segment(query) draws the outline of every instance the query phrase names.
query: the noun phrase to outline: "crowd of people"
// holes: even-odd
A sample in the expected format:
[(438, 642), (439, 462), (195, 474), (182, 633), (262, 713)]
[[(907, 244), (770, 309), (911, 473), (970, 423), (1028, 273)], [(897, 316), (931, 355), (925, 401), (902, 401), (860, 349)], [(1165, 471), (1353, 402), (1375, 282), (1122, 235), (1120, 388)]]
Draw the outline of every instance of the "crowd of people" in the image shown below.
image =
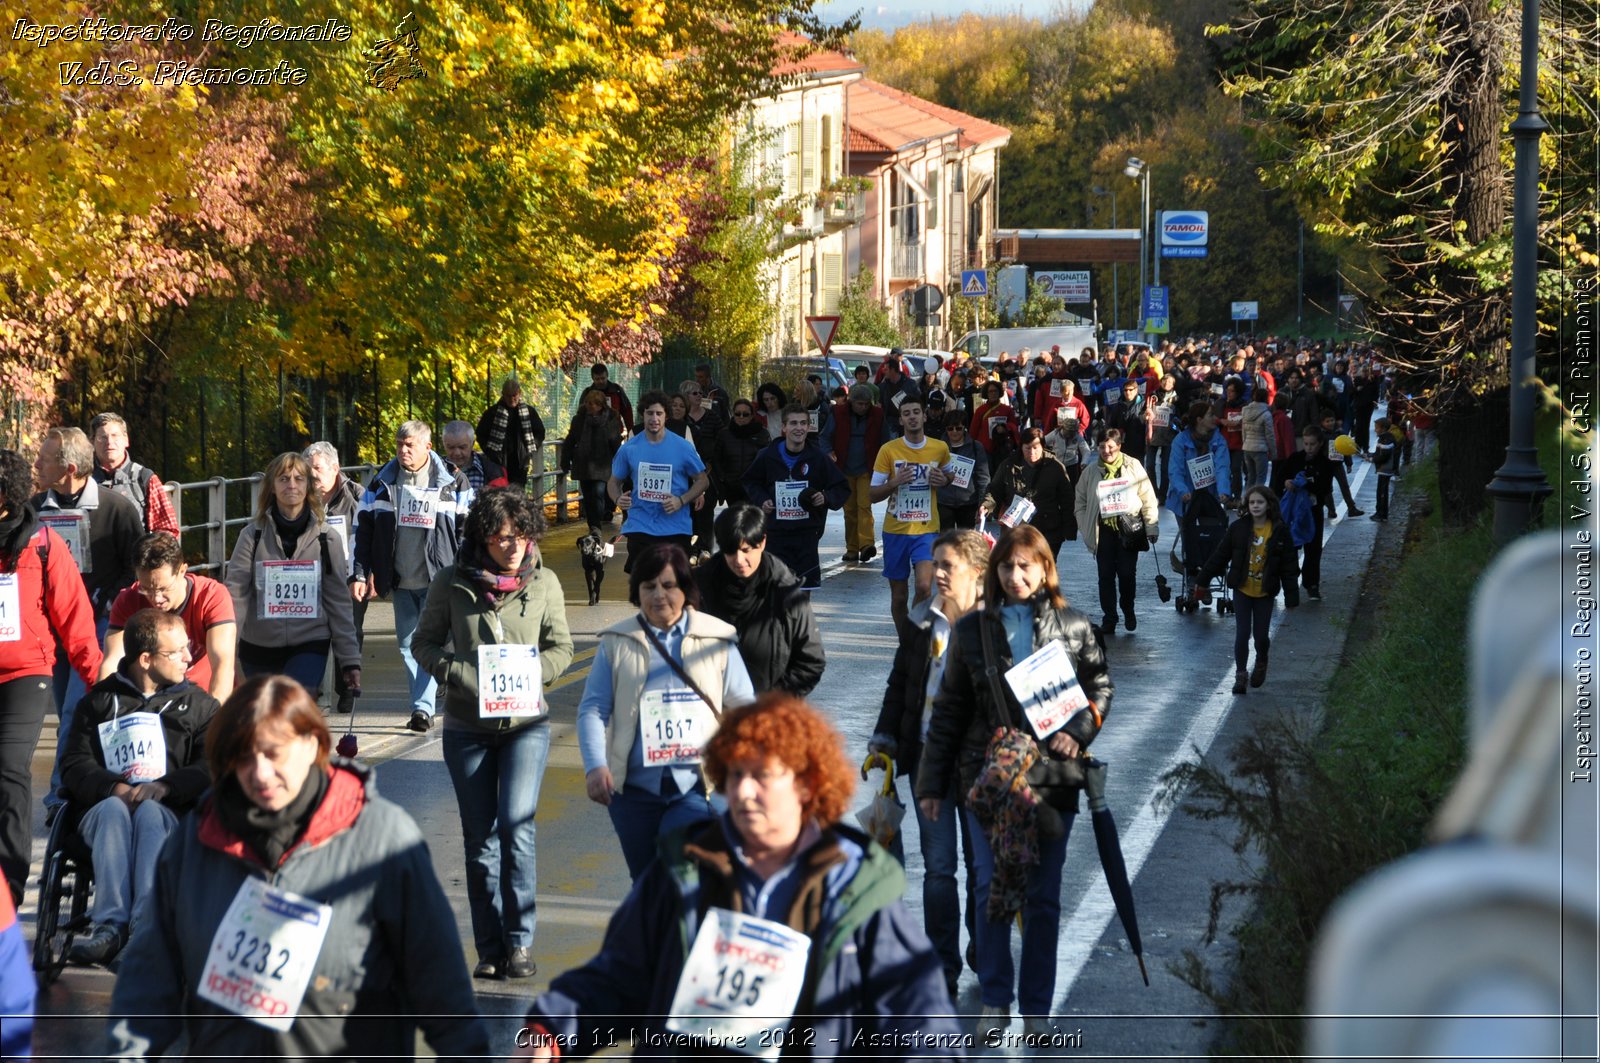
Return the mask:
[[(979, 1038), (1006, 1028), (1015, 1004), (1029, 1036), (1049, 1033), (1064, 861), (1088, 748), (1108, 718), (1114, 691), (1104, 647), (1116, 630), (1137, 631), (1136, 563), (1157, 541), (1161, 507), (1187, 525), (1209, 511), (1223, 527), (1202, 555), (1187, 536), (1181, 607), (1229, 593), (1236, 616), (1236, 695), (1265, 683), (1274, 603), (1319, 598), (1322, 533), (1339, 493), (1354, 516), (1347, 474), (1356, 456), (1374, 463), (1377, 520), (1387, 519), (1390, 483), (1432, 428), (1369, 350), (1271, 342), (1029, 356), (908, 365), (895, 353), (828, 396), (817, 378), (732, 399), (704, 364), (676, 391), (630, 396), (597, 364), (560, 450), (591, 533), (624, 541), (632, 616), (601, 630), (576, 714), (587, 797), (606, 808), (633, 885), (592, 962), (556, 978), (532, 1006), (523, 1054), (539, 1059), (603, 1048), (602, 1017), (631, 1014), (667, 1044), (741, 1037), (764, 1051), (872, 1031), (904, 1051), (950, 1034), (963, 959), (980, 982)], [(144, 1059), (187, 1035), (190, 1052), (247, 1055), (408, 1053), (415, 1022), (441, 1055), (487, 1053), (471, 979), (528, 979), (536, 973), (536, 811), (551, 744), (548, 692), (574, 658), (564, 591), (541, 554), (545, 509), (525, 488), (545, 442), (544, 423), (513, 379), (479, 422), (441, 425), (442, 454), (421, 420), (397, 428), (394, 454), (364, 486), (347, 479), (329, 442), (272, 458), (220, 582), (190, 570), (162, 481), (130, 458), (127, 424), (113, 413), (47, 432), (34, 459), (0, 449), (0, 642), (11, 643), (0, 662), (0, 866), (15, 907), (31, 872), (32, 754), (50, 708), (58, 712), (58, 761), (44, 801), (93, 852), (92, 926), (72, 942), (72, 963), (118, 965), (110, 1053)], [(806, 701), (827, 665), (809, 595), (823, 585), (819, 546), (831, 511), (844, 510), (845, 565), (870, 565), (879, 554), (873, 505), (883, 502), (882, 570), (899, 642), (868, 751), (890, 755), (911, 782), (924, 864), (922, 926), (903, 909), (904, 874), (890, 855), (842, 821), (853, 787), (839, 733)], [(390, 600), (414, 734), (442, 723), (442, 748), (463, 829), (473, 968), (415, 823), (372, 789), (373, 770), (336, 753), (318, 701), (331, 664), (333, 712), (348, 713), (360, 692), (366, 607)], [(1056, 574), (1073, 539), (1094, 559), (1100, 621), (1067, 605)], [(728, 967), (731, 939), (758, 946)], [(1021, 965), (1012, 969), (1012, 925), (1021, 926)], [(426, 983), (428, 1015), (406, 1005)]]

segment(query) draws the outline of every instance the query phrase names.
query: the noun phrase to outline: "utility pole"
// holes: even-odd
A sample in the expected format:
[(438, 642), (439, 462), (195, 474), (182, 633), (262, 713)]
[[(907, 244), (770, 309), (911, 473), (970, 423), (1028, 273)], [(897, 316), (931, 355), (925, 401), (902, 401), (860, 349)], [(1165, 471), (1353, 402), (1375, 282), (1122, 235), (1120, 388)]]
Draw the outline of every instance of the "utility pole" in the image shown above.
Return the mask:
[(1303, 315), (1304, 277), (1305, 244), (1304, 235), (1304, 223), (1302, 218), (1298, 225), (1299, 231), (1297, 281), (1297, 311), (1296, 318), (1297, 339), (1304, 334)]

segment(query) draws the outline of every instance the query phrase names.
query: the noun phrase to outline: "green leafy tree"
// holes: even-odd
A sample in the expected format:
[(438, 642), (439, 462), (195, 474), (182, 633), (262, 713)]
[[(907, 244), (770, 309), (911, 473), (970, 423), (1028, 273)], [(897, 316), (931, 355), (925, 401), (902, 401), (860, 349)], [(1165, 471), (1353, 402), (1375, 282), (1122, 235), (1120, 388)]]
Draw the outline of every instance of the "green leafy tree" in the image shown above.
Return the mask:
[(902, 344), (902, 337), (892, 320), (889, 312), (873, 294), (874, 277), (871, 271), (863, 269), (848, 283), (840, 294), (838, 313), (840, 319), (834, 342), (861, 345), (892, 347)]

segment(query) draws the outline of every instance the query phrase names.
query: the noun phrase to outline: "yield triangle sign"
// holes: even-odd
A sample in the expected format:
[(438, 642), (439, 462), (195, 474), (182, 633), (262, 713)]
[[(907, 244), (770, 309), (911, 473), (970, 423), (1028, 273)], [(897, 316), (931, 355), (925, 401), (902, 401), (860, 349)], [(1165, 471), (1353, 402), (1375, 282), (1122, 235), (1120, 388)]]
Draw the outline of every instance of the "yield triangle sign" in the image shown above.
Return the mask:
[(806, 325), (821, 351), (825, 355), (830, 351), (832, 341), (841, 317), (836, 316), (806, 316), (805, 321)]

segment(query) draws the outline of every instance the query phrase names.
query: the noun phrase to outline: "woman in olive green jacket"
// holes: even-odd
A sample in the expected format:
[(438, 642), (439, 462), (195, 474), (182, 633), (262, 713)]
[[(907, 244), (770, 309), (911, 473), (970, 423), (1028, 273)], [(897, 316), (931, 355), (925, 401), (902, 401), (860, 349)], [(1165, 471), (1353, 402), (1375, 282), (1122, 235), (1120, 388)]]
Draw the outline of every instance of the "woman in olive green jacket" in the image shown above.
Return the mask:
[(478, 494), (467, 517), (464, 546), (454, 565), (441, 569), (431, 584), (413, 642), (414, 656), (444, 690), (443, 755), (457, 795), (464, 840), (469, 904), (479, 961), (473, 975), (480, 978), (529, 978), (536, 972), (532, 949), (536, 915), (535, 822), (539, 791), (549, 752), (550, 730), (544, 691), (567, 668), (573, 653), (562, 588), (554, 574), (542, 567), (537, 543), (546, 528), (541, 509), (516, 489), (494, 489)]

